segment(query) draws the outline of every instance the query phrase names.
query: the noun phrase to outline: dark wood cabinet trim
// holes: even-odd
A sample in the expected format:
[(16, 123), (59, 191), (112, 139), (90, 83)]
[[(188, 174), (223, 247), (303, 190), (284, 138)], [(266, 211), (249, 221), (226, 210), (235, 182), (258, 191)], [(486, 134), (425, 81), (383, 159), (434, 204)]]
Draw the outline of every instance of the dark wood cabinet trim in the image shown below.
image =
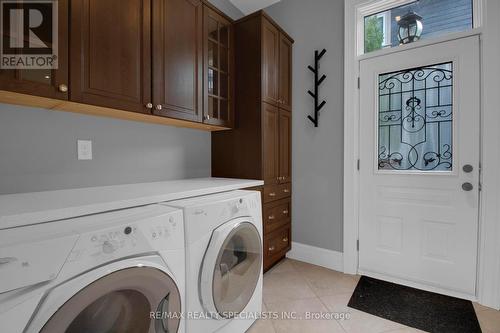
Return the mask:
[(206, 0), (202, 0), (204, 6), (209, 8), (216, 13), (229, 22), (233, 25), (235, 21), (229, 16), (215, 6), (213, 4)]
[(280, 30), (281, 33), (289, 40), (293, 43), (294, 43), (294, 39), (283, 29), (280, 26), (276, 21), (263, 10), (260, 10), (239, 19), (234, 22), (235, 24), (239, 24), (243, 22), (255, 19), (257, 17), (261, 17), (266, 19)]

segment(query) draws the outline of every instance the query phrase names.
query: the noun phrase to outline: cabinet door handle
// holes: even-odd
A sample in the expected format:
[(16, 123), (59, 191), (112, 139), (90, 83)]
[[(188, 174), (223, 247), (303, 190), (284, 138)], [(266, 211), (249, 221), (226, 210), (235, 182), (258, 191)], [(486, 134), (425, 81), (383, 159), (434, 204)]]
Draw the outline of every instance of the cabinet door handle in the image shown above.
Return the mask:
[(148, 103), (144, 106), (148, 109), (152, 109), (153, 108), (153, 104), (150, 102)]
[(65, 84), (60, 84), (58, 87), (59, 91), (62, 92), (67, 92), (68, 90), (68, 86)]
[(270, 246), (268, 250), (271, 252), (275, 250), (275, 246), (271, 246), (271, 248)]
[(276, 195), (276, 193), (274, 192), (272, 192), (270, 193), (269, 194), (270, 197), (275, 197)]
[(284, 193), (289, 193), (290, 191), (290, 190), (286, 188), (286, 189), (283, 190)]
[(271, 215), (269, 216), (268, 217), (269, 220), (274, 220), (275, 218), (275, 216), (273, 215)]
[(161, 111), (162, 110), (162, 106), (163, 105), (159, 104), (157, 105), (156, 106), (156, 110)]
[(286, 209), (284, 211), (283, 209), (283, 214), (286, 215), (290, 212)]
[(284, 242), (288, 242), (288, 237), (286, 237), (281, 240)]

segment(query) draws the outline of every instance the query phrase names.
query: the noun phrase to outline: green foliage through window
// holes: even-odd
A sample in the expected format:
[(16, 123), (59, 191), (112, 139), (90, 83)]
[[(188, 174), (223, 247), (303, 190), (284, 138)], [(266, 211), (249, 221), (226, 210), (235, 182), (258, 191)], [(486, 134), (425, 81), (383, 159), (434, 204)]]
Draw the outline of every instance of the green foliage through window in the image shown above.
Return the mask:
[(379, 19), (376, 15), (365, 18), (365, 39), (364, 43), (365, 47), (365, 53), (372, 52), (372, 51), (381, 49), (383, 45), (384, 38), (383, 29)]

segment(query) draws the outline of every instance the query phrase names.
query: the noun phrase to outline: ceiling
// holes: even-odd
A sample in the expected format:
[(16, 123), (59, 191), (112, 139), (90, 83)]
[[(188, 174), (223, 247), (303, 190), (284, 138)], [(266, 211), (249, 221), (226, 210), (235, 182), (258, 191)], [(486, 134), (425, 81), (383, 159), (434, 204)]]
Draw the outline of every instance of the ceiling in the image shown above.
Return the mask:
[(281, 0), (228, 0), (232, 3), (240, 10), (246, 15), (269, 6), (280, 1)]

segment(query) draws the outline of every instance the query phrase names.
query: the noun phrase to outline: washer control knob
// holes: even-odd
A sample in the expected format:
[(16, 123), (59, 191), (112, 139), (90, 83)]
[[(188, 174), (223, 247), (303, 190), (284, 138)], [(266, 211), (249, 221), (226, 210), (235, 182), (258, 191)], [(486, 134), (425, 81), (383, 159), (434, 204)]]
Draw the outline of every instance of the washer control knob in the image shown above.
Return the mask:
[(116, 249), (114, 245), (110, 242), (109, 241), (105, 241), (102, 246), (103, 252), (108, 254), (114, 252)]

